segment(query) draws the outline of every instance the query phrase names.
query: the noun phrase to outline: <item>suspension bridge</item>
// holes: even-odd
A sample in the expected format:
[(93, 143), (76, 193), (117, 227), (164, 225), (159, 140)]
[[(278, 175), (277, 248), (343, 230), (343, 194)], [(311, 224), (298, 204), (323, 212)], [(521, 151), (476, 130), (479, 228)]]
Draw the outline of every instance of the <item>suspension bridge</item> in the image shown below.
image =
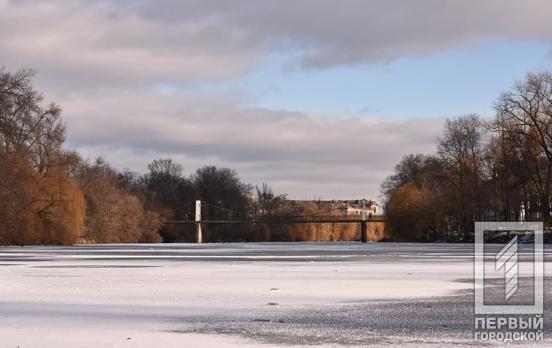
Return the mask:
[(367, 223), (384, 222), (384, 216), (364, 213), (352, 215), (347, 215), (340, 212), (342, 208), (338, 207), (330, 207), (313, 213), (305, 214), (252, 214), (247, 212), (230, 209), (223, 206), (198, 200), (185, 206), (174, 208), (172, 216), (166, 218), (165, 224), (170, 225), (181, 225), (194, 224), (196, 229), (195, 238), (196, 243), (203, 243), (202, 227), (206, 225), (245, 224), (359, 224), (361, 232), (361, 242), (367, 242)]

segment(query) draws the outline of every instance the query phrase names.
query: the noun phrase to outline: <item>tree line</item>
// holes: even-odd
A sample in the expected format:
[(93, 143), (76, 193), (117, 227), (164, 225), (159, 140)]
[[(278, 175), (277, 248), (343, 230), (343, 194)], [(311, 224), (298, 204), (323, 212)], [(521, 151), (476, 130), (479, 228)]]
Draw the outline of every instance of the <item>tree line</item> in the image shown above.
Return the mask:
[[(128, 170), (118, 171), (101, 158), (90, 161), (82, 158), (78, 153), (64, 148), (66, 128), (61, 118), (61, 107), (55, 104), (45, 104), (42, 96), (32, 85), (33, 71), (23, 70), (12, 73), (0, 68), (0, 245), (158, 242), (193, 241), (193, 225), (168, 225), (163, 223), (169, 219), (189, 219), (194, 213), (194, 202), (198, 199), (212, 204), (203, 208), (206, 215), (220, 214), (221, 210), (238, 214), (235, 218), (258, 219), (264, 217), (281, 217), (321, 213), (317, 204), (301, 204), (288, 200), (285, 194), (275, 194), (268, 185), (254, 186), (244, 183), (234, 169), (205, 166), (186, 176), (181, 165), (169, 159), (158, 159), (150, 163), (145, 174), (141, 175)], [(212, 241), (325, 240), (331, 238), (350, 239), (359, 233), (355, 230), (305, 225), (297, 226), (250, 224), (209, 226), (204, 227), (204, 240)]]
[(386, 202), (387, 234), (394, 240), (425, 241), (473, 241), (474, 221), (542, 221), (549, 228), (552, 221), (552, 74), (548, 72), (528, 74), (524, 80), (516, 82), (511, 88), (500, 95), (494, 103), (495, 116), (487, 120), (475, 114), (464, 115), (446, 120), (442, 136), (438, 140), (436, 154), (408, 154), (396, 166), (393, 174), (382, 183), (382, 192)]

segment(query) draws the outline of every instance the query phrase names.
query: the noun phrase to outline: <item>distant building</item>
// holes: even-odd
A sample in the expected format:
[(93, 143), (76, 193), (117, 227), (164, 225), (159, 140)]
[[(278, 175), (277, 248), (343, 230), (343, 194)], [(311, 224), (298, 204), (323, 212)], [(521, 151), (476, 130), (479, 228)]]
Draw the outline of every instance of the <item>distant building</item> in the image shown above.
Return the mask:
[(351, 200), (337, 201), (335, 206), (341, 206), (340, 210), (342, 215), (352, 216), (350, 215), (362, 216), (364, 213), (366, 216), (377, 215), (379, 214), (379, 205), (375, 201), (364, 199), (358, 200)]

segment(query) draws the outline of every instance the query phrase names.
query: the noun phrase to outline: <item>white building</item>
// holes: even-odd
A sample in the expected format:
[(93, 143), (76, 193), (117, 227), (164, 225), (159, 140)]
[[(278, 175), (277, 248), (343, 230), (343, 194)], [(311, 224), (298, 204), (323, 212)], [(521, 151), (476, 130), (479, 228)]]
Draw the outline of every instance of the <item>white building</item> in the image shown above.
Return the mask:
[(352, 200), (336, 201), (336, 205), (340, 207), (340, 211), (342, 215), (353, 216), (362, 216), (364, 213), (367, 217), (380, 214), (380, 207), (375, 201), (364, 199), (359, 200)]

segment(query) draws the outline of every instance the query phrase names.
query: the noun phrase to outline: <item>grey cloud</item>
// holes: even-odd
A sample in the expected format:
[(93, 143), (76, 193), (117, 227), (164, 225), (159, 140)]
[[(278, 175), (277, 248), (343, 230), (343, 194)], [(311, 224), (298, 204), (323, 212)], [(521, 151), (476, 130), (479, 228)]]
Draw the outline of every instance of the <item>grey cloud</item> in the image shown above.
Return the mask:
[[(49, 86), (70, 91), (77, 87), (81, 89), (100, 87), (119, 87), (132, 88), (162, 83), (169, 84), (182, 84), (198, 81), (220, 80), (247, 71), (247, 67), (259, 53), (259, 48), (254, 45), (246, 46), (232, 32), (232, 28), (221, 28), (200, 18), (171, 24), (162, 20), (154, 21), (136, 15), (128, 8), (120, 7), (123, 3), (110, 3), (105, 1), (11, 2), (0, 0), (0, 63), (10, 68), (19, 67), (31, 67), (41, 72), (41, 80)], [(208, 34), (214, 31), (220, 35)]]
[(545, 0), (516, 1), (512, 0), (459, 1), (453, 0), (390, 0), (386, 1), (348, 0), (336, 2), (332, 0), (224, 1), (175, 0), (143, 1), (17, 1), (0, 0), (0, 62), (9, 67), (29, 66), (41, 71), (43, 80), (67, 89), (101, 86), (138, 86), (160, 83), (185, 84), (196, 81), (215, 81), (244, 73), (269, 52), (295, 53), (293, 62), (305, 67), (317, 68), (391, 60), (404, 55), (422, 55), (490, 37), (544, 40), (552, 39), (552, 23), (548, 15), (552, 10), (552, 3)]
[(138, 164), (118, 157), (113, 161), (121, 167), (128, 166), (142, 172), (148, 160), (159, 157), (171, 157), (185, 161), (184, 166), (189, 168), (210, 163), (235, 167), (251, 182), (267, 181), (286, 191), (295, 186), (291, 194), (309, 196), (316, 194), (334, 198), (344, 192), (332, 191), (329, 187), (357, 185), (357, 189), (373, 197), (377, 195), (380, 182), (405, 152), (427, 152), (433, 150), (436, 138), (442, 127), (442, 119), (388, 120), (384, 119), (310, 115), (257, 108), (238, 107), (226, 98), (214, 95), (186, 93), (176, 93), (169, 95), (144, 94), (139, 97), (134, 94), (105, 95), (90, 101), (84, 98), (73, 98), (65, 104), (65, 114), (69, 129), (69, 142), (108, 156), (121, 151), (132, 154), (133, 162), (136, 157), (143, 159)]
[[(387, 61), (406, 55), (423, 55), (491, 37), (550, 41), (552, 37), (551, 2), (543, 0), (499, 0), (476, 1), (425, 0), (414, 1), (324, 0), (233, 1), (177, 0), (143, 1), (134, 0), (70, 1), (22, 1), (0, 0), (0, 64), (11, 70), (28, 67), (38, 70), (37, 83), (48, 99), (57, 101), (64, 107), (70, 145), (90, 156), (103, 154), (116, 165), (141, 171), (152, 158), (170, 156), (182, 162), (188, 170), (207, 163), (234, 167), (250, 182), (266, 181), (296, 197), (309, 198), (316, 195), (328, 198), (376, 196), (380, 182), (405, 152), (433, 151), (435, 139), (441, 130), (441, 120), (426, 119), (400, 120), (313, 115), (240, 106), (233, 96), (193, 93), (195, 83), (221, 81), (247, 73), (270, 53), (290, 54), (290, 64), (303, 68), (320, 68)], [(155, 88), (168, 85), (189, 92), (161, 93)]]
[[(274, 49), (297, 49), (304, 52), (301, 62), (303, 66), (322, 67), (390, 60), (406, 54), (427, 54), (471, 41), (493, 37), (524, 39), (551, 40), (552, 26), (547, 14), (552, 10), (552, 4), (545, 0), (531, 0), (522, 2), (514, 0), (459, 1), (455, 0), (385, 0), (346, 0), (337, 2), (332, 0), (284, 0), (267, 2), (252, 0), (228, 1), (185, 1), (163, 0), (159, 2), (129, 2), (137, 14), (154, 21), (165, 21), (176, 23), (200, 20), (218, 25), (220, 29), (229, 33), (234, 40), (226, 41), (235, 44), (235, 40), (246, 45), (270, 46)], [(220, 40), (224, 35), (206, 31), (212, 34), (209, 39)]]

